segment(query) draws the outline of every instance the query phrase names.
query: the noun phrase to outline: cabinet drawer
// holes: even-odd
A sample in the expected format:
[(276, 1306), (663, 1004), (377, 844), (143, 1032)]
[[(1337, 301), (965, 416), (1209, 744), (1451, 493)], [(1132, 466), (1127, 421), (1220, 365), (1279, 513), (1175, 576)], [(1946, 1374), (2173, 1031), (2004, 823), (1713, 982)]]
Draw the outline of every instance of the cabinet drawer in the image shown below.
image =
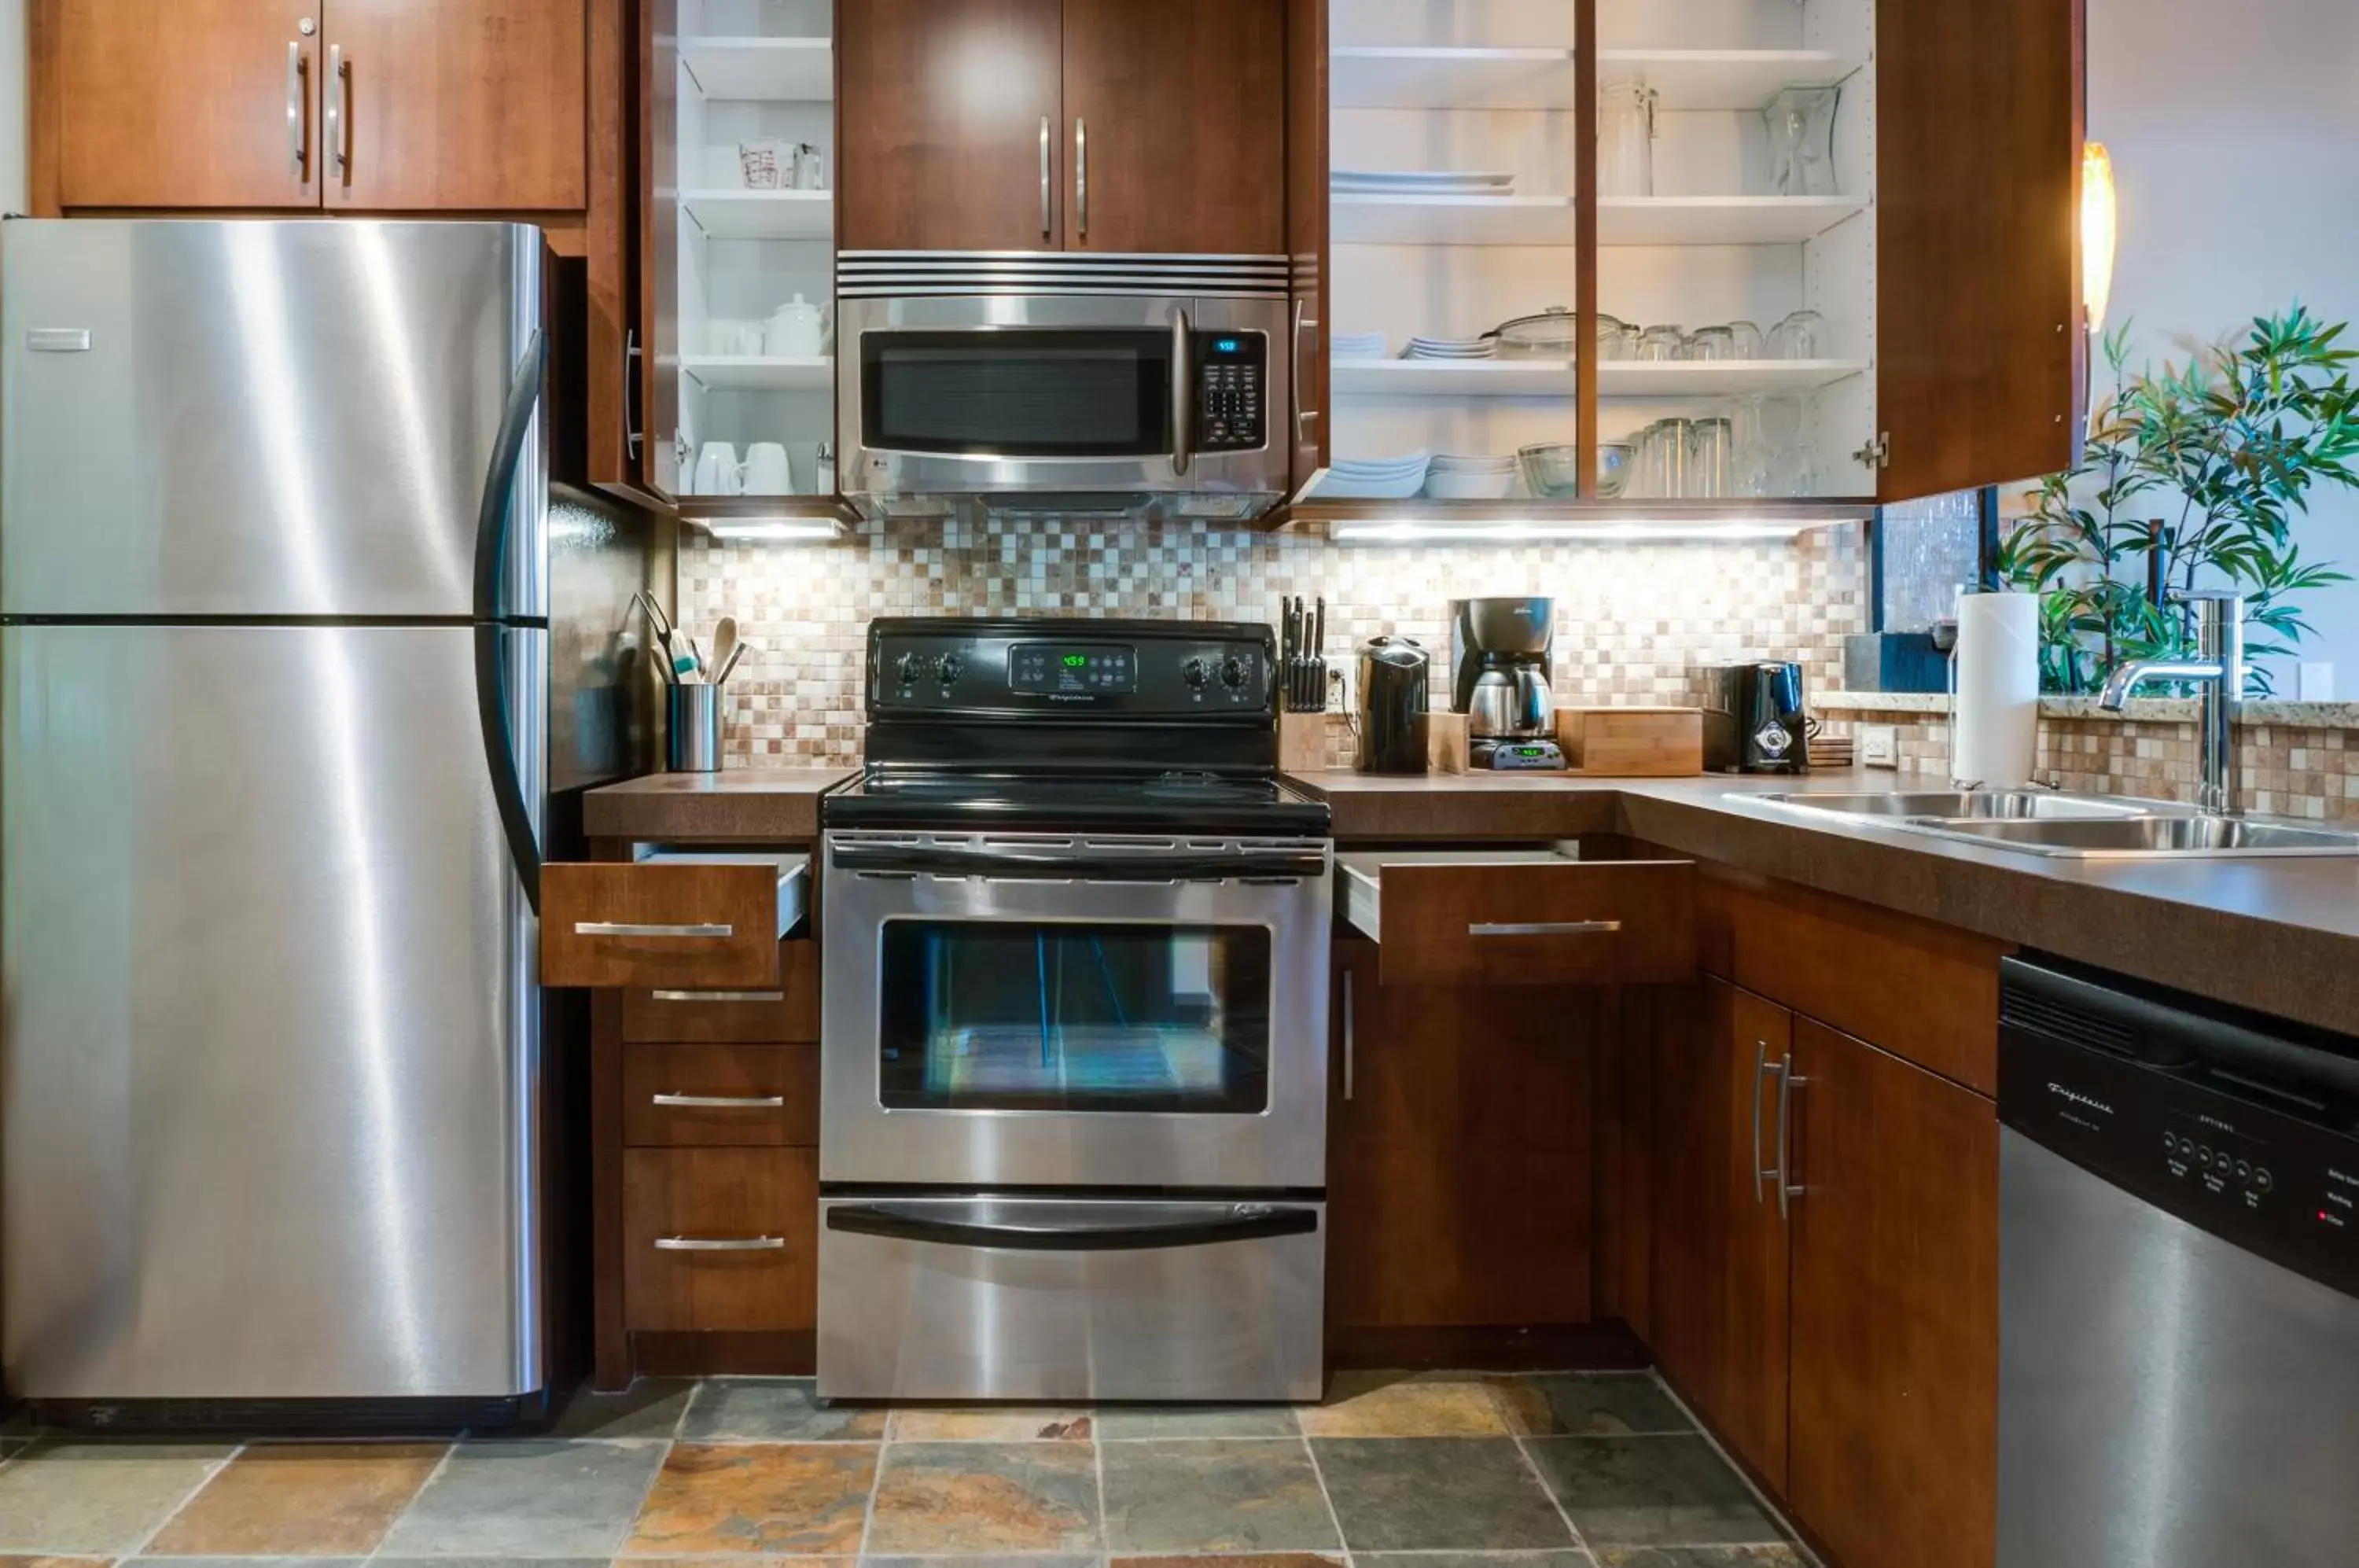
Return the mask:
[(625, 1142), (629, 1147), (817, 1147), (820, 1055), (816, 1044), (781, 1045), (690, 1044), (635, 1045), (624, 1052)]
[(820, 971), (817, 943), (808, 940), (788, 940), (778, 946), (779, 982), (776, 989), (724, 990), (686, 988), (631, 989), (625, 993), (621, 1034), (626, 1042), (705, 1043), (815, 1043), (820, 1036)]
[(658, 1331), (786, 1331), (813, 1328), (816, 1315), (817, 1153), (815, 1149), (638, 1149), (624, 1152), (625, 1316), (630, 1329)]
[(1345, 921), (1379, 944), (1379, 978), (1386, 985), (1603, 985), (1663, 983), (1688, 979), (1695, 971), (1694, 865), (1685, 861), (1582, 861), (1564, 849), (1363, 852), (1337, 856), (1339, 896)]
[(808, 885), (809, 855), (657, 852), (632, 862), (552, 865), (544, 870), (541, 931), (542, 984), (551, 986), (776, 989), (780, 984), (780, 940), (803, 920)]

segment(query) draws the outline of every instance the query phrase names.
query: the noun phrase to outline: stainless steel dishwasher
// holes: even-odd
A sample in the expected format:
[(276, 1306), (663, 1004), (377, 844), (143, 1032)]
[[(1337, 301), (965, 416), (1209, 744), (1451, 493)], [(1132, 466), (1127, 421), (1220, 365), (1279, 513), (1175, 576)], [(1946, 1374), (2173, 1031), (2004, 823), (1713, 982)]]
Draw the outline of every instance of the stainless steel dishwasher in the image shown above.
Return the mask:
[(2002, 1153), (1999, 1568), (2348, 1568), (2359, 1544), (2359, 1044), (2045, 960), (2007, 962), (2003, 978), (1999, 1089)]

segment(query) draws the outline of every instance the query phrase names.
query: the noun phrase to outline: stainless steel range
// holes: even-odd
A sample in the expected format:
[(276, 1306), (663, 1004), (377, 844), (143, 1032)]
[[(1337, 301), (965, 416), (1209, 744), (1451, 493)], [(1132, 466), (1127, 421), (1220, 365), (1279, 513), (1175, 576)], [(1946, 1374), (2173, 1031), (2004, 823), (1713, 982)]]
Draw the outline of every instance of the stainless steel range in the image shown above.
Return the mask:
[(1146, 622), (897, 620), (871, 626), (866, 770), (826, 800), (819, 1391), (833, 1399), (1301, 1399), (1318, 1396), (1321, 1367), (1328, 959), (1332, 856), (1327, 809), (1277, 781), (1274, 637), (1267, 626)]

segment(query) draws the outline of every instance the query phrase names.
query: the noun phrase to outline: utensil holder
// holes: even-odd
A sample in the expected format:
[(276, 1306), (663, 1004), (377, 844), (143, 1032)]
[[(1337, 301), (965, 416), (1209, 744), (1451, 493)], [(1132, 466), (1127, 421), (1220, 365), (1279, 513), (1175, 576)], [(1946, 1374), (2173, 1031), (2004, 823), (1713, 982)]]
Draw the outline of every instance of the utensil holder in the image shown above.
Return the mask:
[(668, 766), (670, 771), (712, 773), (721, 770), (723, 751), (722, 688), (707, 683), (679, 683), (668, 687)]

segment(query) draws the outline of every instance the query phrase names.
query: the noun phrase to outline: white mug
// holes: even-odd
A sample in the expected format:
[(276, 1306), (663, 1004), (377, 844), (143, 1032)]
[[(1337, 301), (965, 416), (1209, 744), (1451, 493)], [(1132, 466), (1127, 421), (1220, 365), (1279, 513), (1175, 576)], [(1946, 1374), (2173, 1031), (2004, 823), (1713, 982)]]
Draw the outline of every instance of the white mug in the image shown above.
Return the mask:
[(825, 310), (819, 305), (808, 302), (799, 292), (790, 302), (780, 306), (767, 320), (765, 344), (766, 353), (774, 357), (815, 358), (823, 354), (826, 337)]
[(740, 321), (717, 321), (712, 326), (713, 352), (726, 355), (753, 356), (764, 354), (765, 330), (761, 323)]
[(694, 493), (701, 495), (712, 496), (738, 495), (744, 493), (745, 467), (738, 463), (734, 444), (722, 441), (709, 441), (702, 447), (696, 468)]
[(744, 493), (750, 495), (776, 495), (793, 494), (788, 451), (782, 443), (759, 441), (748, 448)]

